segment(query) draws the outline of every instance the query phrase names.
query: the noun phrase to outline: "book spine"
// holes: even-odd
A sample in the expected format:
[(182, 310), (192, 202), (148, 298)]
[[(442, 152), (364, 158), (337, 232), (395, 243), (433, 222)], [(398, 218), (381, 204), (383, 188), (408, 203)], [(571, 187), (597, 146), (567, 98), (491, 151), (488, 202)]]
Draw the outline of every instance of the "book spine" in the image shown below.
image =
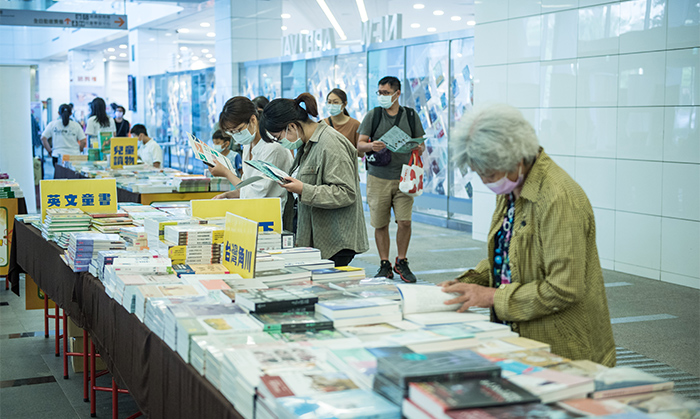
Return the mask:
[(662, 383), (652, 384), (625, 388), (596, 391), (591, 394), (591, 398), (595, 399), (610, 398), (632, 395), (672, 389), (675, 384), (671, 381)]
[(313, 311), (315, 303), (319, 300), (316, 298), (309, 298), (307, 299), (303, 299), (291, 301), (281, 301), (269, 302), (255, 303), (255, 306), (253, 312), (258, 313), (283, 312), (296, 311)]

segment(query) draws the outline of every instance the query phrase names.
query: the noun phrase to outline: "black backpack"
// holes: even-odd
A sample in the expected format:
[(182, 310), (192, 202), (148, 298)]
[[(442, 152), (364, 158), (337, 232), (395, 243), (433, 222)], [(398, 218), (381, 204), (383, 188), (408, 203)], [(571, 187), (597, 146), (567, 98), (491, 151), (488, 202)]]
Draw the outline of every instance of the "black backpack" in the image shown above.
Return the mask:
[[(386, 148), (378, 152), (374, 152), (370, 151), (365, 154), (366, 158), (366, 163), (378, 166), (387, 166), (391, 161), (391, 152)], [(398, 126), (399, 122), (405, 108), (407, 118), (409, 125), (411, 138), (415, 138), (415, 110), (408, 107), (400, 107), (393, 126)], [(374, 140), (374, 136), (381, 120), (381, 107), (374, 107), (372, 115), (372, 123), (370, 137), (370, 142)]]

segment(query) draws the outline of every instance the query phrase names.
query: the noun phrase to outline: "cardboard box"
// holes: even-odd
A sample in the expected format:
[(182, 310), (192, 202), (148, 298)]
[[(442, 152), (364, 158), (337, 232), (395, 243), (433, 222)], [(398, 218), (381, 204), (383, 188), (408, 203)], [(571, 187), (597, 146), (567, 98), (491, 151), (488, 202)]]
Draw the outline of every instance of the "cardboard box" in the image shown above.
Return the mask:
[[(83, 337), (71, 337), (69, 340), (69, 348), (70, 352), (82, 352), (83, 348)], [(71, 356), (69, 360), (75, 373), (83, 373), (83, 357)], [(95, 364), (97, 371), (106, 370), (106, 366), (101, 358), (96, 358), (96, 362)], [(91, 341), (89, 339), (88, 344), (88, 349), (89, 351)]]
[(67, 323), (67, 328), (68, 336), (69, 338), (78, 337), (82, 338), (83, 336), (83, 330), (74, 323), (70, 317), (69, 316)]

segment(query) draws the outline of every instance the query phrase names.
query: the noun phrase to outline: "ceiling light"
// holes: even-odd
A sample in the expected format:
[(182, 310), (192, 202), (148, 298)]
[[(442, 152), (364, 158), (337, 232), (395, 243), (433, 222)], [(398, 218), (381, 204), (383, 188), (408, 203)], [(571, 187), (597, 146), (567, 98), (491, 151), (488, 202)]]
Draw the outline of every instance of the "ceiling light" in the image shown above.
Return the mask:
[(112, 55), (108, 58), (111, 60), (115, 60), (116, 58), (116, 56)]
[(120, 44), (119, 47), (121, 49), (126, 49), (129, 47), (125, 44)]
[(361, 22), (365, 22), (369, 20), (364, 2), (364, 0), (356, 0), (357, 7), (361, 18)]
[(111, 47), (106, 50), (109, 52), (115, 52), (115, 48)]
[(208, 53), (209, 51), (210, 50), (205, 48), (200, 51), (203, 53)]
[(168, 32), (164, 34), (166, 35), (164, 36), (169, 36), (167, 37), (172, 36), (172, 34)]
[(190, 32), (190, 30), (186, 28), (182, 28), (178, 30), (178, 33), (181, 33), (186, 34)]
[(473, 26), (477, 23), (473, 20), (470, 20), (466, 22), (468, 26)]
[(285, 31), (286, 30), (288, 29), (287, 26), (283, 26), (285, 25), (281, 26), (281, 30)]
[(424, 4), (417, 3), (413, 5), (413, 8), (419, 10), (426, 8)]
[(431, 27), (427, 28), (427, 31), (430, 32), (436, 32), (437, 30), (437, 29), (433, 27)]
[(213, 54), (209, 53), (208, 55), (207, 53), (205, 57), (208, 58), (212, 58), (213, 56)]
[(211, 26), (212, 25), (208, 22), (201, 22), (200, 24), (200, 28), (201, 27), (207, 28)]
[(200, 57), (198, 56), (193, 56), (191, 59), (195, 61), (200, 59)]
[(216, 61), (216, 58), (210, 58), (209, 61), (213, 63), (217, 62)]
[(283, 13), (282, 15), (281, 13), (281, 18), (286, 19), (292, 18), (291, 17), (291, 15), (287, 13)]
[(119, 56), (122, 57), (126, 57), (127, 56), (126, 53), (120, 53)]
[(155, 38), (151, 37), (153, 38), (149, 38), (149, 41), (153, 42), (154, 40), (155, 42)]
[(309, 30), (305, 29), (304, 29), (300, 31), (300, 33), (305, 35), (308, 34), (309, 34)]
[(217, 35), (213, 32), (209, 32), (205, 35), (208, 37), (214, 37)]
[(103, 58), (103, 62), (106, 62), (107, 60), (107, 58)]
[(178, 49), (180, 49), (180, 51), (187, 51), (188, 49), (188, 47), (186, 46), (182, 46)]
[(452, 16), (451, 19), (453, 21), (460, 21), (462, 19), (461, 16)]
[(432, 13), (436, 16), (440, 16), (444, 14), (444, 11), (440, 10), (436, 10)]
[(328, 6), (325, 0), (316, 0), (318, 4), (321, 8), (329, 21), (342, 40), (346, 40), (347, 37)]
[(418, 23), (413, 23), (409, 26), (411, 26), (411, 28), (420, 28), (421, 25)]

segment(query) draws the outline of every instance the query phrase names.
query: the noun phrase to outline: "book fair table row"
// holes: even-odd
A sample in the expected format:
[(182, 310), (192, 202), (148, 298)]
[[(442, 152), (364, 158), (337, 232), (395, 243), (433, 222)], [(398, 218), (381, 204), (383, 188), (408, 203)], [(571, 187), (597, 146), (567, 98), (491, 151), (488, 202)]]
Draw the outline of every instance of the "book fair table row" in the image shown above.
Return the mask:
[(88, 273), (75, 273), (59, 258), (63, 251), (59, 246), (42, 238), (40, 230), (16, 220), (14, 224), (9, 278), (13, 292), (19, 295), (19, 273), (25, 273), (31, 276), (42, 290), (78, 325), (89, 332), (109, 370), (117, 380), (125, 384), (145, 417), (190, 418), (197, 417), (242, 418), (229, 401), (208, 381), (174, 352), (133, 314), (128, 313), (119, 303), (107, 296), (103, 284), (96, 278)]

